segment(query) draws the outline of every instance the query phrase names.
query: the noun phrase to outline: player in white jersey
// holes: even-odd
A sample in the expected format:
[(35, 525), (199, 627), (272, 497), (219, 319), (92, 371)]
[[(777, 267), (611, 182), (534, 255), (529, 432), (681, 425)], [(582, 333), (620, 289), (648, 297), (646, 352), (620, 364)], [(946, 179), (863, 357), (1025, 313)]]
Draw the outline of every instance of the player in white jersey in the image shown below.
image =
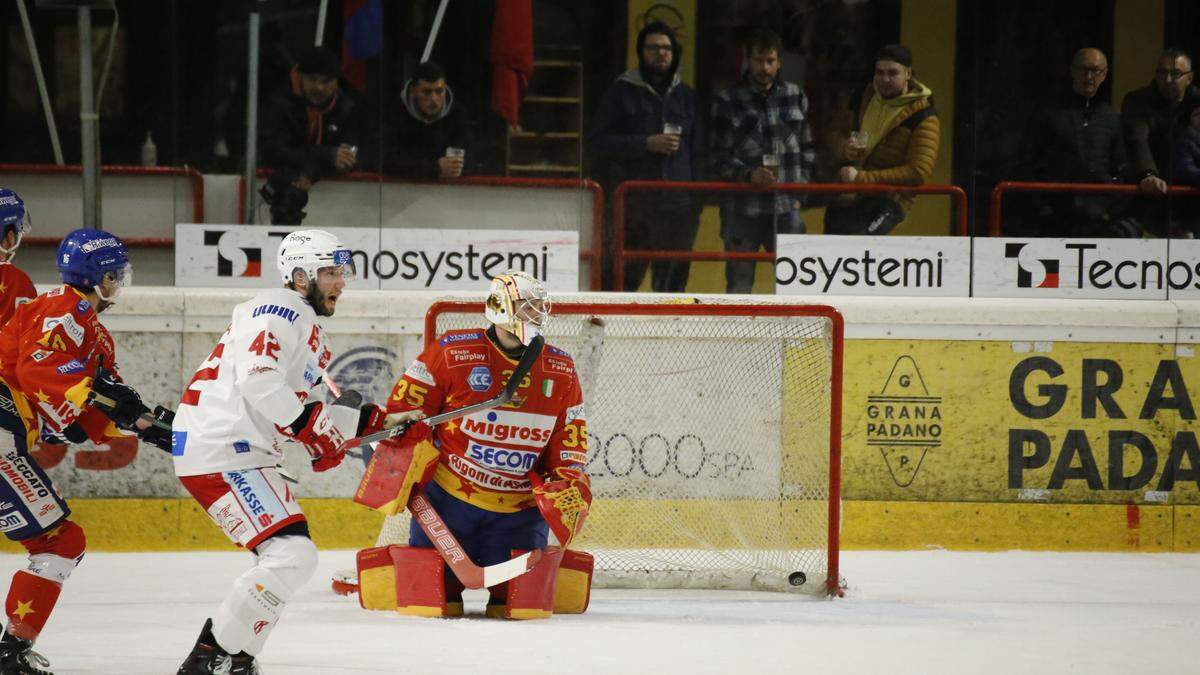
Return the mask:
[(353, 275), (351, 252), (327, 231), (308, 230), (290, 233), (281, 243), (276, 261), (285, 286), (265, 291), (234, 309), (230, 325), (185, 390), (173, 424), (174, 468), (182, 483), (232, 541), (254, 552), (257, 564), (237, 578), (215, 615), (207, 621), (193, 650), (177, 673), (184, 675), (207, 673), (258, 673), (255, 659), (289, 599), (311, 577), (317, 562), (317, 550), (309, 536), (306, 520), (292, 491), (277, 470), (284, 444), (298, 441), (308, 449), (317, 472), (338, 466), (344, 454), (339, 447), (344, 439), (383, 428), (386, 414), (376, 405), (359, 406), (360, 396), (348, 393), (327, 406), (319, 400), (324, 372), (332, 357), (317, 316), (332, 316), (347, 279)]

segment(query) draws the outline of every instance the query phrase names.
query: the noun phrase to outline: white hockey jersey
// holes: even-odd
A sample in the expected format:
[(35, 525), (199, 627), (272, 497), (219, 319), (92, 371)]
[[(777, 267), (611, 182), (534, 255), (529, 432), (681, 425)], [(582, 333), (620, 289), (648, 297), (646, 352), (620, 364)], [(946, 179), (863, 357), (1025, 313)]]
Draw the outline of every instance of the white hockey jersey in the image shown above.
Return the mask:
[(287, 439), (276, 427), (286, 427), (302, 413), (303, 404), (317, 387), (332, 356), (313, 308), (296, 292), (285, 287), (260, 292), (253, 299), (234, 308), (231, 323), (210, 355), (200, 366), (184, 392), (173, 425), (173, 453), (176, 476), (188, 476), (278, 465)]

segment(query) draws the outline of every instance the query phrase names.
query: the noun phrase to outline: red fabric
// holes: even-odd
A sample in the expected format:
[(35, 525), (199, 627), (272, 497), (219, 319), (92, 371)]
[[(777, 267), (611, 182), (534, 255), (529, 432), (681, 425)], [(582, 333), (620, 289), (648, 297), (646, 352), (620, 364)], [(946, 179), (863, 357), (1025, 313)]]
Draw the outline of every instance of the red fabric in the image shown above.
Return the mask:
[[(112, 338), (100, 323), (94, 310), (79, 291), (63, 285), (19, 307), (0, 336), (0, 377), (16, 397), (21, 396), (31, 407), (34, 414), (56, 431), (66, 427), (82, 415), (84, 429), (95, 443), (104, 443), (107, 438), (104, 432), (108, 425), (95, 414), (89, 415), (85, 399), (91, 387), (92, 376), (100, 364), (113, 370), (114, 348)], [(36, 419), (26, 419), (26, 428), (32, 431), (41, 428)]]
[(53, 529), (39, 536), (21, 541), (22, 546), (32, 555), (43, 554), (50, 554), (69, 559), (77, 559), (82, 557), (86, 548), (86, 537), (82, 527), (70, 520), (64, 520)]
[(531, 0), (497, 0), (493, 26), (491, 57), (493, 69), (492, 109), (513, 127), (518, 125), (520, 104), (527, 90), (534, 70), (533, 59), (533, 40)]
[(32, 641), (36, 639), (45, 625), (55, 605), (61, 590), (61, 584), (23, 571), (17, 571), (13, 577), (5, 604), (5, 612), (8, 618), (7, 632), (19, 638)]
[(27, 274), (9, 262), (0, 262), (0, 326), (6, 325), (18, 306), (35, 298), (37, 294), (34, 285)]

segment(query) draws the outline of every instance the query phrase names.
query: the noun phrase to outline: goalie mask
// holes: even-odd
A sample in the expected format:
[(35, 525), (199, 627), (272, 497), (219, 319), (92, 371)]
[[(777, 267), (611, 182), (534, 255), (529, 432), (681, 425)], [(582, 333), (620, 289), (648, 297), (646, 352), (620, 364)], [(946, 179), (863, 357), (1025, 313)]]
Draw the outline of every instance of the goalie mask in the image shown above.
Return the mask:
[(485, 316), (490, 322), (516, 336), (523, 345), (529, 345), (535, 336), (542, 335), (549, 318), (551, 302), (544, 285), (534, 277), (524, 272), (511, 270), (494, 277), (486, 302)]

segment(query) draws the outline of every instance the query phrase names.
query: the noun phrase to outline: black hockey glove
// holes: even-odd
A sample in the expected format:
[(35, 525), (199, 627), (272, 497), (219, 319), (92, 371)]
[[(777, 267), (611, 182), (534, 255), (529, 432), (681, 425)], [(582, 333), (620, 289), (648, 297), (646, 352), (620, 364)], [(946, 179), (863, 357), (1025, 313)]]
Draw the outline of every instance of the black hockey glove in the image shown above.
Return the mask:
[[(142, 402), (137, 392), (131, 387), (120, 381), (110, 372), (100, 369), (93, 383), (93, 396), (89, 397), (90, 404), (108, 417), (120, 428), (130, 430), (141, 414), (151, 412)], [(102, 401), (98, 396), (108, 400)]]
[(63, 445), (66, 444), (78, 444), (88, 440), (88, 436), (81, 426), (76, 422), (72, 422), (71, 424), (59, 431), (53, 431), (43, 425), (43, 431), (40, 439), (43, 443)]
[(172, 451), (172, 436), (171, 425), (175, 416), (175, 412), (157, 405), (153, 412), (155, 420), (157, 423), (137, 433), (140, 439), (168, 452)]

